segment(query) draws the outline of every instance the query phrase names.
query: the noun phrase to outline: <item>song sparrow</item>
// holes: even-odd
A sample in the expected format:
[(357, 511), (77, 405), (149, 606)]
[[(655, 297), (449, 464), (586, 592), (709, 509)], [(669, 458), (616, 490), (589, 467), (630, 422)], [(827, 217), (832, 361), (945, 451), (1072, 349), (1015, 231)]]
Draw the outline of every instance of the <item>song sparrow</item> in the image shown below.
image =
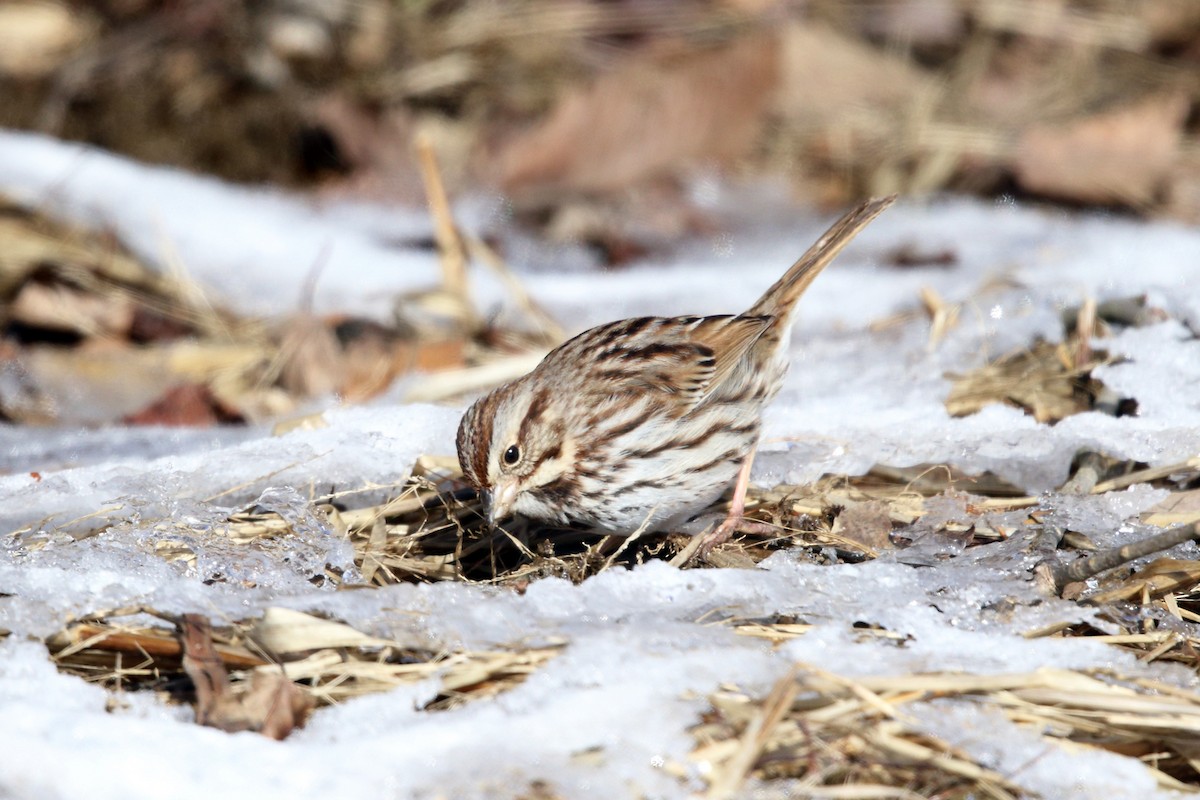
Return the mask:
[(552, 351), (533, 371), (477, 400), (463, 416), (457, 435), (458, 457), (466, 478), (481, 491), (492, 525), (515, 514), (556, 525), (578, 525), (615, 534), (676, 529), (717, 501), (736, 476), (737, 481), (729, 516), (710, 536), (710, 545), (728, 538), (741, 521), (750, 468), (760, 434), (762, 409), (779, 391), (789, 364), (785, 350), (796, 301), (816, 276), (864, 227), (895, 200), (890, 197), (868, 201), (840, 218), (747, 312), (737, 315), (632, 318), (605, 324), (585, 331)]

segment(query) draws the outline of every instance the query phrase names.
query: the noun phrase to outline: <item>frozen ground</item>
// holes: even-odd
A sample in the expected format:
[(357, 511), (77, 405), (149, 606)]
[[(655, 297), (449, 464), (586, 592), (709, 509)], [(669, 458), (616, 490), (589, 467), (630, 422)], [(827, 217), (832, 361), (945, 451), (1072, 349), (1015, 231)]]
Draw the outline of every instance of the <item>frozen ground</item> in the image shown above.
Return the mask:
[[(1021, 632), (1091, 614), (1071, 602), (1036, 600), (1017, 541), (983, 549), (924, 570), (885, 560), (858, 566), (816, 567), (781, 553), (754, 570), (676, 570), (663, 564), (603, 574), (576, 587), (555, 579), (536, 582), (524, 594), (451, 584), (333, 593), (312, 587), (306, 570), (350, 562), (348, 548), (304, 508), (308, 490), (394, 482), (424, 453), (451, 454), (458, 408), (380, 405), (327, 412), (328, 428), (284, 435), (105, 431), (1, 432), (0, 527), (52, 540), (34, 552), (20, 535), (0, 539), (0, 665), (0, 798), (513, 796), (540, 779), (567, 797), (680, 797), (700, 789), (698, 764), (683, 784), (660, 767), (685, 763), (705, 695), (724, 682), (761, 694), (797, 660), (848, 676), (948, 670), (995, 674), (1047, 667), (1110, 668), (1183, 684), (1195, 678), (1182, 670), (1142, 664), (1125, 652), (1079, 639), (1024, 639)], [(789, 383), (771, 410), (756, 481), (809, 481), (824, 473), (944, 461), (970, 473), (990, 469), (1032, 493), (1061, 485), (1075, 451), (1086, 447), (1156, 465), (1179, 462), (1200, 452), (1200, 231), (955, 199), (894, 207), (858, 239), (803, 300)], [(450, 649), (567, 641), (564, 653), (508, 694), (440, 714), (415, 710), (437, 690), (428, 684), (318, 710), (308, 727), (283, 743), (196, 727), (185, 710), (142, 696), (115, 697), (56, 671), (38, 640), (78, 614), (139, 604), (241, 620), (273, 605), (325, 611), (370, 634)], [(437, 280), (432, 254), (403, 244), (428, 233), (420, 215), (353, 207), (316, 208), (284, 196), (238, 189), (26, 135), (0, 133), (0, 191), (89, 223), (109, 226), (143, 253), (188, 272), (241, 309), (270, 314), (296, 307), (304, 275), (322, 258), (328, 259), (318, 296), (329, 306), (384, 314), (383, 297)], [(1059, 338), (1061, 310), (1090, 296), (1102, 300), (1144, 293), (1173, 319), (1100, 342), (1131, 360), (1104, 370), (1103, 381), (1140, 402), (1137, 418), (1081, 414), (1049, 428), (1014, 410), (993, 407), (964, 420), (947, 417), (944, 375), (1041, 337)], [(670, 258), (616, 272), (540, 272), (527, 281), (534, 294), (574, 328), (636, 313), (727, 312), (745, 308), (821, 230), (823, 219), (754, 225)], [(923, 706), (921, 723), (1043, 798), (1155, 797), (1155, 781), (1133, 759), (1068, 751), (964, 703)], [(153, 555), (153, 524), (164, 519), (219, 520), (225, 508), (259, 497), (300, 521), (286, 552), (248, 556), (210, 545), (192, 572), (182, 572)], [(1136, 517), (1163, 493), (1137, 486), (1112, 496), (1061, 502), (1075, 529), (1117, 539), (1137, 532)], [(818, 627), (778, 649), (699, 621), (721, 616), (793, 615)], [(887, 316), (915, 309), (923, 285), (964, 306), (960, 324), (931, 350), (924, 317), (872, 328)], [(958, 255), (953, 266), (903, 269), (887, 266), (886, 253), (905, 245)], [(77, 543), (62, 533), (77, 518), (100, 510), (116, 524), (110, 532)], [(850, 621), (876, 624), (911, 638), (903, 650), (855, 637)], [(214, 568), (254, 578), (254, 590), (199, 579)], [(1004, 600), (1016, 606), (1004, 619), (989, 610)]]

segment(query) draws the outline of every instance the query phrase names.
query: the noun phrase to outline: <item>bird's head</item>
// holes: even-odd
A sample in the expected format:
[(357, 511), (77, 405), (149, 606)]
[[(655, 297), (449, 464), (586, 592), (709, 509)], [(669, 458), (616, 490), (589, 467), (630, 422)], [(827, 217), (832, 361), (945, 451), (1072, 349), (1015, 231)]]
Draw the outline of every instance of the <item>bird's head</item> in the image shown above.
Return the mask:
[(562, 415), (564, 398), (526, 378), (500, 388), (476, 401), (462, 417), (457, 436), (458, 458), (466, 478), (480, 493), (492, 526), (515, 515), (548, 522), (564, 523), (563, 500), (570, 495), (574, 469), (575, 447)]

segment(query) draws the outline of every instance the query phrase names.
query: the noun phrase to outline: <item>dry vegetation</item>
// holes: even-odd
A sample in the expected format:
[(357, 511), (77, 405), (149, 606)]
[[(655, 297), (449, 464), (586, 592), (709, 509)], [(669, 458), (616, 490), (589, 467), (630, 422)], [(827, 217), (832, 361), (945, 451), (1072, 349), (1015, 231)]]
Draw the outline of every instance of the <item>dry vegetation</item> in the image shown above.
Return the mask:
[[(953, 190), (1015, 192), (1200, 221), (1200, 14), (1191, 3), (900, 0), (885, 4), (740, 2), (357, 2), (313, 4), (131, 0), (67, 4), (15, 1), (0, 9), (1, 121), (245, 181), (271, 181), (346, 194), (430, 201), (444, 285), (400, 304), (394, 324), (342, 318), (239, 319), (213, 306), (185, 277), (148, 270), (109, 235), (73, 230), (24, 207), (0, 206), (0, 316), (5, 330), (0, 412), (7, 423), (229, 424), (278, 418), (315, 395), (365, 400), (411, 369), (441, 371), (413, 391), (422, 400), (457, 397), (526, 370), (562, 331), (528, 299), (489, 244), (461, 233), (450, 218), (446, 187), (497, 185), (544, 234), (597, 242), (610, 258), (706, 224), (679, 187), (697, 165), (789, 177), (798, 193), (832, 205), (866, 192)], [(1169, 532), (1142, 545), (1101, 552), (1083, 534), (1056, 528), (1043, 498), (1025, 497), (992, 476), (964, 476), (938, 465), (778, 487), (751, 495), (750, 515), (777, 528), (775, 536), (745, 535), (694, 563), (685, 537), (655, 535), (622, 542), (578, 531), (488, 530), (452, 459), (427, 457), (380, 503), (378, 489), (312, 498), (322, 522), (352, 543), (364, 585), (451, 580), (523, 588), (548, 575), (574, 580), (658, 558), (689, 568), (750, 567), (783, 548), (819, 563), (860, 562), (903, 550), (919, 536), (941, 537), (952, 551), (1019, 543), (1038, 565), (1031, 576), (1047, 592), (1101, 607), (1105, 629), (1084, 625), (1025, 632), (1029, 636), (1084, 637), (1200, 670), (1200, 639), (1179, 623), (1200, 623), (1200, 563), (1153, 555), (1195, 535), (1200, 519), (1200, 460), (1157, 469), (1083, 453), (1064, 493), (1101, 494), (1146, 481), (1172, 494), (1141, 521)], [(1049, 670), (1016, 675), (921, 674), (853, 681), (802, 665), (764, 698), (723, 686), (692, 733), (711, 797), (729, 797), (754, 778), (803, 797), (1018, 797), (1020, 776), (1002, 776), (911, 724), (907, 710), (939, 698), (969, 699), (1048, 737), (1141, 758), (1165, 788), (1200, 791), (1200, 695), (1131, 676)], [(441, 690), (424, 708), (438, 710), (506, 690), (555, 656), (556, 648), (439, 652), (369, 636), (341, 622), (281, 609), (221, 625), (144, 609), (108, 609), (75, 621), (46, 642), (60, 668), (113, 688), (158, 690), (195, 704), (199, 722), (284, 737), (314, 706), (435, 678)], [(1091, 375), (1108, 357), (1088, 344), (1109, 329), (1162, 318), (1139, 297), (1069, 313), (1061, 345), (1039, 342), (953, 379), (946, 408), (958, 416), (1006, 402), (1049, 424), (1083, 410), (1135, 414), (1136, 398), (1117, 397)], [(208, 536), (240, 546), (294, 534), (289, 519), (251, 507), (206, 531), (172, 520), (159, 555), (184, 567)], [(469, 260), (499, 272), (526, 313), (526, 330), (493, 327), (477, 317), (465, 275)], [(738, 633), (780, 642), (806, 633), (804, 619), (722, 620)], [(957, 310), (926, 292), (931, 347), (957, 319)], [(896, 264), (954, 259), (952, 254), (895, 253)], [(444, 317), (436, 326), (405, 310), (433, 307)], [(897, 638), (887, 630), (863, 629), (863, 637)], [(105, 402), (71, 405), (79, 392)]]
[(420, 132), (435, 138), (453, 188), (491, 186), (506, 192), (526, 221), (555, 236), (589, 240), (617, 259), (631, 240), (650, 245), (706, 224), (678, 184), (696, 170), (719, 166), (741, 174), (787, 176), (799, 195), (835, 206), (863, 194), (951, 190), (1018, 193), (1200, 220), (1200, 12), (1189, 0), (894, 0), (882, 2), (747, 0), (519, 0), (509, 3), (361, 0), (320, 3), (115, 0), (93, 3), (14, 1), (0, 10), (0, 93), (16, 101), (0, 105), (0, 124), (87, 141), (152, 162), (176, 164), (238, 180), (322, 186), (326, 191), (420, 201), (420, 169), (410, 144)]
[[(424, 457), (405, 484), (312, 498), (317, 520), (352, 544), (363, 588), (401, 582), (451, 581), (502, 585), (518, 591), (549, 575), (578, 582), (605, 570), (662, 558), (684, 568), (751, 567), (774, 552), (790, 548), (817, 564), (858, 563), (890, 552), (906, 563), (929, 566), (927, 551), (908, 558), (904, 549), (923, 536), (942, 540), (946, 558), (972, 547), (1015, 546), (1031, 558), (1030, 576), (1044, 591), (1102, 608), (1100, 623), (1027, 631), (1026, 636), (1085, 637), (1137, 652), (1142, 660), (1175, 662), (1200, 670), (1200, 640), (1185, 623), (1200, 622), (1200, 561), (1154, 557), (1198, 534), (1200, 460), (1155, 469), (1090, 453), (1082, 455), (1064, 493), (1099, 494), (1146, 482), (1172, 491), (1142, 522), (1166, 532), (1114, 550), (1100, 550), (1084, 535), (1057, 527), (1046, 498), (1026, 497), (993, 476), (964, 476), (938, 465), (901, 471), (881, 466), (863, 477), (829, 476), (812, 486), (781, 486), (751, 495), (748, 510), (777, 533), (742, 536), (695, 563), (689, 538), (658, 534), (620, 541), (579, 531), (489, 530), (453, 458)], [(123, 380), (131, 365), (150, 359), (156, 366), (148, 407), (116, 417), (128, 423), (208, 424), (269, 417), (320, 391), (365, 396), (384, 387), (421, 352), (440, 354), (426, 365), (443, 369), (419, 388), (429, 398), (453, 397), (522, 371), (561, 331), (527, 297), (489, 246), (458, 231), (449, 214), (440, 172), (428, 149), (423, 151), (444, 285), (431, 293), (455, 322), (432, 339), (416, 327), (297, 316), (290, 320), (241, 320), (217, 310), (180, 276), (164, 278), (143, 267), (109, 237), (70, 230), (25, 209), (7, 206), (0, 217), (0, 232), (10, 244), (2, 260), (10, 364), (21, 369), (23, 391), (0, 398), (8, 420), (32, 424), (62, 420), (63, 402), (45, 400), (54, 384), (38, 366), (51, 359), (73, 380), (89, 380), (85, 365), (106, 352), (113, 370), (94, 379)], [(983, 677), (933, 673), (853, 681), (801, 664), (765, 698), (726, 685), (709, 698), (711, 707), (695, 725), (692, 764), (664, 764), (681, 776), (701, 773), (711, 797), (733, 797), (749, 779), (783, 790), (847, 797), (1020, 797), (1020, 775), (1000, 775), (909, 719), (937, 699), (970, 700), (1050, 738), (1141, 758), (1164, 788), (1200, 791), (1200, 770), (1189, 742), (1200, 724), (1200, 695), (1125, 674), (1053, 670)], [(208, 619), (140, 608), (102, 610), (73, 622), (45, 643), (61, 669), (115, 689), (159, 691), (195, 706), (198, 723), (284, 738), (318, 705), (434, 679), (440, 688), (424, 708), (432, 712), (505, 691), (555, 656), (557, 647), (438, 651), (368, 635), (341, 622), (283, 609), (213, 627)], [(1140, 297), (1098, 305), (1090, 301), (1064, 314), (1062, 344), (1037, 343), (953, 378), (946, 404), (952, 414), (971, 414), (990, 403), (1008, 403), (1050, 424), (1077, 412), (1136, 413), (1136, 399), (1116, 396), (1091, 375), (1109, 357), (1090, 346), (1114, 329), (1164, 318)], [(154, 553), (186, 570), (215, 539), (236, 550), (298, 535), (295, 518), (249, 507), (220, 524), (195, 528), (185, 519), (160, 521)], [(472, 310), (466, 268), (471, 259), (498, 269), (525, 308), (528, 331), (502, 330), (483, 325)], [(806, 633), (804, 619), (704, 620), (777, 643)], [(957, 310), (927, 291), (922, 303), (933, 347), (958, 318)], [(365, 351), (338, 331), (351, 323), (375, 338)], [(888, 630), (870, 628), (860, 635), (903, 644)], [(330, 569), (318, 579), (346, 589), (345, 575)], [(50, 540), (28, 535), (23, 544), (34, 550)], [(75, 538), (104, 532), (76, 528)]]
[[(415, 388), (410, 399), (441, 400), (526, 372), (531, 359), (562, 338), (562, 329), (528, 295), (488, 243), (460, 232), (451, 219), (440, 172), (429, 147), (424, 153), (442, 273), (442, 285), (396, 299), (393, 317), (389, 322), (338, 315), (318, 317), (304, 310), (276, 319), (241, 318), (218, 307), (179, 269), (167, 275), (135, 258), (111, 235), (80, 230), (0, 198), (0, 317), (5, 381), (0, 382), (0, 420), (22, 424), (83, 424), (192, 425), (236, 424), (279, 419), (313, 398), (334, 396), (346, 403), (363, 402), (383, 392), (400, 376), (413, 371), (442, 374)], [(502, 329), (481, 318), (472, 305), (466, 271), (471, 260), (497, 274), (508, 287), (522, 319)]]
[[(839, 786), (844, 797), (1021, 797), (1020, 775), (1002, 776), (928, 733), (905, 711), (939, 699), (967, 699), (1047, 737), (1141, 758), (1163, 787), (1200, 792), (1200, 772), (1190, 743), (1200, 728), (1200, 694), (1117, 672), (1052, 670), (985, 676), (933, 673), (851, 680), (800, 664), (768, 697), (749, 696), (735, 686), (724, 686), (710, 697), (711, 708), (695, 728), (694, 764), (701, 765), (712, 797), (733, 797), (748, 778), (824, 794)], [(958, 476), (944, 468), (900, 471), (881, 468), (862, 478), (829, 477), (810, 487), (778, 487), (752, 496), (751, 514), (778, 527), (777, 536), (747, 536), (716, 549), (700, 567), (748, 567), (781, 548), (794, 548), (815, 563), (861, 562), (891, 550), (899, 554), (919, 535), (943, 540), (947, 558), (968, 548), (1016, 546), (1034, 563), (1030, 577), (1045, 591), (1101, 608), (1096, 624), (1057, 625), (1023, 632), (1028, 637), (1084, 637), (1136, 652), (1141, 660), (1175, 662), (1200, 670), (1200, 640), (1184, 622), (1200, 622), (1200, 561), (1155, 557), (1158, 552), (1198, 536), (1200, 504), (1196, 499), (1200, 460), (1150, 470), (1087, 455), (1063, 491), (1100, 494), (1144, 481), (1173, 490), (1169, 499), (1144, 514), (1143, 524), (1166, 526), (1165, 532), (1110, 551), (1099, 550), (1085, 535), (1055, 527), (1044, 498), (1017, 496), (999, 480)], [(278, 608), (210, 631), (202, 618), (176, 618), (139, 608), (98, 612), (46, 640), (60, 668), (111, 687), (158, 690), (197, 705), (197, 720), (230, 730), (254, 729), (281, 738), (315, 706), (433, 678), (442, 687), (425, 709), (441, 709), (506, 690), (555, 655), (556, 647), (440, 652), (364, 634), (338, 621)], [(317, 507), (329, 527), (352, 542), (363, 580), (369, 584), (445, 580), (506, 585), (519, 592), (538, 577), (557, 576), (580, 581), (603, 570), (686, 553), (686, 538), (660, 535), (622, 543), (583, 533), (517, 529), (497, 536), (486, 529), (477, 503), (450, 461), (426, 458), (390, 501), (377, 505), (356, 504), (354, 492), (332, 497)], [(250, 549), (263, 539), (293, 536), (292, 521), (272, 512), (249, 508), (220, 526), (188, 531), (185, 521), (163, 531), (162, 557), (185, 564), (194, 555), (178, 543), (183, 533), (199, 548), (217, 537)], [(738, 634), (784, 643), (812, 627), (798, 618), (744, 619), (718, 616), (696, 622), (729, 626)], [(861, 635), (904, 646), (903, 637), (881, 628), (862, 628)], [(681, 776), (691, 772), (685, 764), (667, 764)], [(343, 576), (329, 571), (324, 577), (342, 586)], [(910, 563), (928, 566), (926, 553)]]

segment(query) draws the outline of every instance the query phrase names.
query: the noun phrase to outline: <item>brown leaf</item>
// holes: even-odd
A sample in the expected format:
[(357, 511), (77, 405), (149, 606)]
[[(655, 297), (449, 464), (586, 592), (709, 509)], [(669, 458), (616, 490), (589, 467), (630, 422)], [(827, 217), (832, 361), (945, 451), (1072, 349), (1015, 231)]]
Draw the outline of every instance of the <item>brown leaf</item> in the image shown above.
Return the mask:
[(170, 389), (156, 401), (139, 411), (123, 418), (124, 424), (137, 425), (190, 426), (205, 427), (220, 424), (240, 424), (245, 422), (243, 415), (236, 409), (229, 406), (214, 395), (210, 388), (202, 384), (185, 384)]
[(834, 521), (832, 533), (836, 536), (861, 545), (874, 554), (892, 548), (891, 538), (892, 524), (890, 507), (886, 502), (872, 500), (849, 505), (842, 510)]
[(290, 681), (282, 671), (273, 670), (269, 672), (257, 671), (252, 673), (248, 690), (240, 697), (238, 706), (228, 718), (232, 722), (242, 722), (247, 726), (241, 730), (254, 730), (273, 739), (282, 740), (294, 730), (303, 726), (315, 705), (315, 700), (295, 684)]
[[(803, 22), (791, 24), (784, 29), (780, 73), (780, 89), (775, 100), (779, 113), (806, 129), (831, 129), (834, 136), (844, 137), (858, 129), (878, 129), (880, 118), (904, 109), (933, 83), (933, 79), (908, 59), (846, 36), (824, 25)], [(848, 104), (878, 112), (867, 116), (849, 114)]]
[[(1194, 158), (1184, 159), (1172, 170), (1170, 177), (1170, 185), (1163, 211), (1171, 217), (1193, 225), (1200, 225), (1200, 159)], [(1186, 143), (1186, 148), (1195, 153), (1200, 153), (1200, 139), (1193, 137)]]
[(207, 618), (196, 614), (184, 614), (180, 622), (181, 636), (181, 645), (184, 651), (183, 668), (194, 684), (196, 695), (196, 722), (207, 726), (213, 717), (219, 713), (220, 706), (227, 701), (231, 690), (228, 676), (213, 644), (211, 625)]
[(702, 50), (682, 50), (676, 43), (662, 43), (628, 59), (621, 67), (562, 99), (547, 120), (510, 142), (499, 155), (501, 185), (509, 192), (542, 190), (611, 191), (654, 176), (669, 174), (694, 161), (725, 160), (743, 153), (754, 141), (778, 78), (778, 38), (769, 36), (744, 36), (726, 45)]
[(285, 677), (282, 671), (257, 671), (253, 673), (248, 686), (244, 691), (235, 691), (212, 640), (211, 626), (207, 618), (196, 614), (185, 614), (180, 623), (182, 645), (184, 652), (183, 667), (196, 689), (196, 723), (230, 732), (253, 730), (278, 740), (285, 738), (293, 730), (303, 725), (315, 704), (311, 697)]
[(319, 175), (340, 174), (340, 178), (324, 186), (326, 192), (339, 196), (348, 195), (412, 204), (424, 203), (417, 164), (412, 152), (413, 122), (403, 110), (392, 108), (380, 111), (371, 111), (344, 94), (335, 90), (316, 101), (311, 110), (313, 142), (305, 150), (308, 170)]
[(1177, 160), (1183, 125), (1187, 117), (1189, 103), (1186, 95), (1176, 93), (1153, 96), (1143, 101), (1063, 124), (1036, 124), (1026, 131), (1019, 142), (1014, 169), (1018, 182), (1029, 191), (1086, 202), (1138, 205), (1151, 202), (1163, 188)]
[(289, 321), (280, 346), (282, 362), (279, 381), (281, 386), (291, 394), (306, 397), (325, 395), (334, 391), (343, 383), (345, 370), (338, 341), (334, 333), (322, 320), (310, 315), (300, 315)]
[(375, 396), (386, 389), (398, 376), (411, 371), (435, 371), (464, 366), (464, 343), (461, 339), (436, 342), (410, 342), (394, 338), (365, 335), (346, 342), (344, 356), (345, 376), (339, 392), (346, 402), (359, 402)]

